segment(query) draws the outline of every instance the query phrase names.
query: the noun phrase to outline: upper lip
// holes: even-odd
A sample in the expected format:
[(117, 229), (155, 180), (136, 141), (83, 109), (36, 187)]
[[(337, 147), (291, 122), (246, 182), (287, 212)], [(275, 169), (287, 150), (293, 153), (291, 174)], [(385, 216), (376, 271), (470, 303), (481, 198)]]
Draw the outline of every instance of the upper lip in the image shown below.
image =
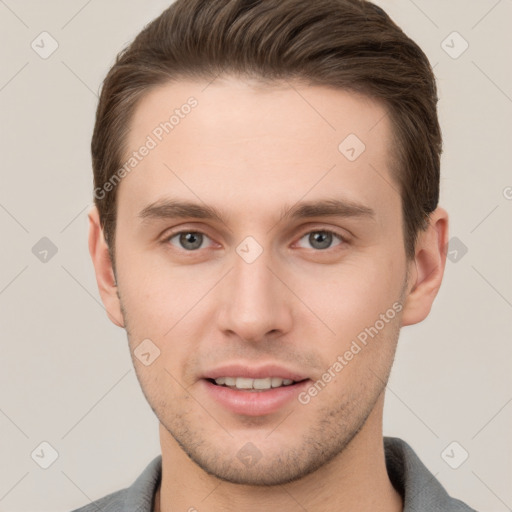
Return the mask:
[(208, 379), (216, 379), (222, 377), (240, 377), (256, 379), (275, 377), (297, 381), (301, 381), (309, 378), (297, 372), (276, 364), (268, 364), (256, 367), (248, 364), (227, 364), (206, 372), (203, 378)]

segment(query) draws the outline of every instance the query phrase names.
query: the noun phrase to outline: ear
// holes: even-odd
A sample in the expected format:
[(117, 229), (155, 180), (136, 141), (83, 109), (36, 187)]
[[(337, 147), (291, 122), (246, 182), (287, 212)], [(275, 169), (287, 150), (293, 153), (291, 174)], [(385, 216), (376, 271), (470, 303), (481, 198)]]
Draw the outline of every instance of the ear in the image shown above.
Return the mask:
[(97, 208), (93, 206), (88, 214), (89, 222), (89, 238), (88, 240), (89, 250), (95, 270), (97, 284), (101, 298), (109, 318), (114, 324), (120, 327), (124, 327), (123, 316), (121, 312), (121, 307), (111, 259), (108, 248), (100, 222), (99, 215)]
[(442, 208), (437, 208), (430, 216), (430, 221), (427, 230), (420, 232), (416, 245), (414, 261), (409, 262), (409, 270), (410, 280), (408, 286), (408, 293), (405, 301), (402, 319), (402, 326), (415, 324), (424, 320), (430, 312), (434, 300), (440, 288), (445, 269), (448, 239), (448, 213)]

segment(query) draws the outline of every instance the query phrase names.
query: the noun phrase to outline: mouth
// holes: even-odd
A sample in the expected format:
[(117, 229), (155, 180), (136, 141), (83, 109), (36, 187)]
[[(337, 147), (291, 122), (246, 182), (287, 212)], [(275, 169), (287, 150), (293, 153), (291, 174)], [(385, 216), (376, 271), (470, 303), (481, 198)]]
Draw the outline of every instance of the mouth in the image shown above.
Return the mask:
[(304, 379), (296, 381), (291, 379), (278, 377), (257, 378), (237, 377), (220, 377), (218, 378), (207, 378), (206, 380), (214, 385), (240, 391), (259, 392), (269, 391), (274, 389), (293, 386), (309, 379)]
[(278, 363), (270, 362), (264, 365), (255, 366), (249, 362), (231, 362), (219, 367), (208, 370), (200, 380), (200, 388), (206, 399), (210, 399), (223, 410), (236, 415), (253, 416), (271, 415), (290, 407), (298, 401), (298, 395), (308, 387), (312, 380), (299, 370), (292, 369)]
[(218, 377), (214, 378), (203, 378), (201, 387), (206, 399), (210, 399), (224, 410), (236, 415), (249, 416), (263, 416), (277, 413), (286, 407), (290, 408), (294, 402), (297, 406), (298, 395), (305, 390), (313, 382), (309, 379), (296, 380), (279, 377), (252, 378), (244, 377)]

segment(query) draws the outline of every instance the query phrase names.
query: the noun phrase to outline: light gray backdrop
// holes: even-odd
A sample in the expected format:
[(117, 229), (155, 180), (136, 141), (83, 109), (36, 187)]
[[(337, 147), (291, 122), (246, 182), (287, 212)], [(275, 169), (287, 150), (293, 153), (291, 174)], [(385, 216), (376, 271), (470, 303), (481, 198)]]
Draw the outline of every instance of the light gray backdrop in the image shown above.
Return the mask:
[[(159, 450), (157, 421), (140, 391), (129, 356), (125, 332), (110, 324), (100, 302), (87, 249), (87, 211), (92, 201), (92, 178), (89, 148), (99, 87), (117, 52), (168, 5), (168, 1), (118, 0), (0, 0), (1, 56), (0, 76), (1, 140), (0, 230), (2, 243), (0, 274), (0, 511), (68, 511), (130, 484)], [(396, 22), (424, 49), (435, 68), (440, 94), (439, 110), (444, 136), (441, 203), (451, 213), (451, 244), (444, 283), (429, 318), (420, 325), (404, 328), (388, 389), (385, 413), (385, 434), (401, 437), (409, 442), (448, 491), (481, 511), (512, 511), (512, 380), (510, 366), (512, 358), (512, 185), (511, 156), (512, 73), (510, 68), (512, 0), (379, 0)]]

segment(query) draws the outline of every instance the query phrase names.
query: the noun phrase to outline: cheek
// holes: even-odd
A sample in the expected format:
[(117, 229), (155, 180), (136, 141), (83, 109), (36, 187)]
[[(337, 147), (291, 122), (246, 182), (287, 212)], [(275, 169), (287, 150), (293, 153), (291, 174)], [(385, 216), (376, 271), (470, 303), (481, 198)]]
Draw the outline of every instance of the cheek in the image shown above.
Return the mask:
[(169, 373), (176, 376), (186, 373), (191, 360), (191, 353), (196, 352), (202, 340), (208, 339), (208, 331), (213, 324), (207, 318), (211, 311), (211, 303), (213, 295), (208, 293), (214, 286), (219, 276), (218, 271), (205, 268), (201, 270), (195, 269), (191, 266), (185, 267), (170, 266), (165, 260), (160, 262), (155, 258), (138, 256), (132, 253), (131, 257), (123, 260), (119, 275), (119, 288), (132, 354), (144, 340), (149, 339), (158, 349), (159, 357), (152, 365), (152, 372), (159, 372), (161, 380), (172, 379)]
[(366, 327), (374, 324), (376, 320), (399, 300), (401, 288), (404, 276), (399, 262), (383, 255), (379, 258), (362, 257), (356, 260), (343, 262), (338, 265), (320, 268), (314, 272), (304, 272), (301, 277), (295, 277), (297, 285), (293, 289), (316, 314), (334, 333), (326, 329), (326, 333), (331, 339), (335, 338), (342, 342), (355, 336)]
[(189, 395), (181, 384), (182, 376), (169, 362), (166, 357), (165, 351), (162, 351), (161, 355), (153, 362), (148, 366), (144, 366), (134, 355), (133, 359), (137, 377), (143, 392), (150, 406), (157, 412), (157, 416), (161, 418), (169, 411), (179, 411), (184, 415), (193, 404), (189, 400)]
[(183, 316), (193, 303), (199, 300), (202, 287), (190, 267), (183, 267), (173, 266), (156, 252), (144, 251), (133, 248), (119, 255), (117, 264), (119, 288), (124, 308), (136, 326), (154, 326), (169, 324), (167, 328), (171, 328), (174, 318)]

